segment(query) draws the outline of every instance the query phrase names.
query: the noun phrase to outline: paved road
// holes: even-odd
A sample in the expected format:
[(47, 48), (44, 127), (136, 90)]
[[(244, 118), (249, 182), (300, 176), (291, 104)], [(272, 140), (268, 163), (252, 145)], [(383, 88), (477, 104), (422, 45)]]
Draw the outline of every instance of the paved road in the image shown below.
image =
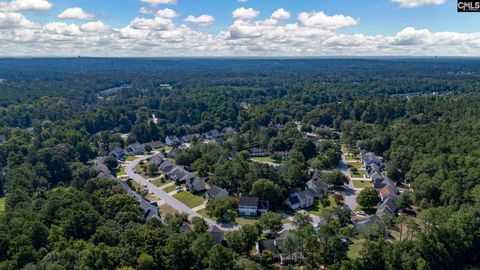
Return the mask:
[(353, 184), (348, 168), (344, 154), (342, 152), (342, 159), (339, 164), (338, 166), (341, 171), (348, 177), (349, 181), (348, 185), (344, 185), (344, 190), (340, 192), (344, 195), (346, 205), (353, 211), (355, 210), (357, 206), (356, 197), (357, 196)]
[(202, 216), (191, 209), (179, 201), (169, 195), (164, 191), (160, 188), (149, 182), (149, 181), (138, 174), (134, 173), (134, 167), (142, 160), (144, 160), (154, 155), (150, 155), (148, 156), (143, 156), (127, 164), (125, 171), (128, 176), (133, 180), (143, 186), (147, 187), (150, 193), (152, 193), (166, 203), (180, 212), (188, 214), (190, 220), (194, 217), (199, 217), (204, 219), (208, 225), (215, 226), (219, 227), (221, 230), (226, 231), (238, 230), (240, 227), (226, 224), (219, 224), (213, 220)]

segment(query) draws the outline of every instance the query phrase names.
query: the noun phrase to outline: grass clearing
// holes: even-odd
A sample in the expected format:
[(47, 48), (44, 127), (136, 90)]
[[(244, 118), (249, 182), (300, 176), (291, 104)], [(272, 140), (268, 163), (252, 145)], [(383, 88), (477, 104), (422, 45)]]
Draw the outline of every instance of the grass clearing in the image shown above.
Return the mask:
[(160, 212), (161, 217), (164, 218), (169, 215), (173, 215), (179, 212), (176, 209), (165, 203), (164, 203), (158, 207), (158, 208)]
[(157, 148), (154, 150), (162, 152), (162, 150), (166, 152), (173, 150), (173, 147), (171, 146), (165, 145), (167, 146), (159, 147), (161, 148)]
[(163, 189), (165, 192), (169, 193), (173, 191), (178, 187), (180, 186), (174, 185), (167, 187)]
[(279, 161), (275, 160), (268, 156), (266, 157), (254, 157), (250, 159), (258, 162), (278, 163), (276, 164), (280, 163)]
[(133, 161), (139, 158), (135, 156), (128, 156), (126, 159), (126, 161)]
[(366, 240), (367, 239), (356, 237), (351, 239), (353, 243), (349, 246), (349, 249), (347, 253), (347, 256), (351, 259), (355, 259), (359, 257), (360, 255), (359, 253), (363, 246), (363, 244)]
[(333, 198), (333, 196), (330, 196), (328, 197), (329, 205), (325, 206), (322, 205), (322, 201), (320, 199), (316, 199), (314, 205), (306, 210), (308, 213), (313, 214), (318, 216), (322, 216), (327, 213), (325, 212), (337, 206), (337, 204)]
[(237, 217), (234, 222), (241, 226), (246, 225), (254, 225), (258, 220), (258, 218), (251, 218)]
[(349, 167), (350, 167), (350, 166), (358, 169), (362, 169), (363, 168), (363, 164), (360, 162), (351, 162), (353, 163), (348, 163)]
[(159, 198), (158, 198), (152, 194), (148, 193), (145, 197), (146, 198), (152, 202), (157, 201), (159, 201)]
[(360, 188), (358, 189), (363, 188), (372, 187), (372, 183), (371, 181), (357, 180), (352, 180), (354, 188)]
[(113, 169), (112, 172), (118, 177), (122, 176), (126, 176), (125, 166), (120, 166), (120, 167)]
[(350, 170), (351, 177), (356, 178), (363, 178), (365, 174), (366, 176), (366, 171), (362, 169), (360, 169), (355, 172), (352, 170)]
[(1, 197), (0, 200), (0, 214), (3, 214), (5, 210), (5, 207), (6, 197)]
[(166, 185), (172, 182), (171, 180), (167, 180), (159, 178), (154, 180), (153, 180), (150, 182), (158, 187), (161, 187)]
[(204, 197), (201, 195), (195, 195), (185, 191), (178, 193), (173, 195), (173, 197), (183, 203), (190, 208), (192, 208), (196, 207), (200, 205), (204, 202)]

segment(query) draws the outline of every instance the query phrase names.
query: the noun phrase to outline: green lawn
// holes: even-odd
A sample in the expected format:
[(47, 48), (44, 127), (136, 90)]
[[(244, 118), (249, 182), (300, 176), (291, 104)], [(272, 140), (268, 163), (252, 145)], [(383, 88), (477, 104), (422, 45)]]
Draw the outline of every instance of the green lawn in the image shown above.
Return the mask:
[(324, 215), (326, 211), (335, 207), (337, 204), (333, 198), (333, 196), (329, 196), (328, 199), (330, 203), (330, 205), (325, 207), (321, 204), (321, 200), (317, 199), (312, 207), (305, 210), (308, 212), (315, 215), (320, 216)]
[(254, 157), (250, 159), (258, 162), (263, 162), (276, 163), (280, 163), (276, 160), (272, 159), (273, 158), (266, 156), (268, 157)]
[(160, 151), (164, 150), (166, 152), (174, 149), (173, 148), (172, 146), (164, 146), (160, 148), (157, 148), (154, 150), (162, 152)]
[(203, 209), (202, 209), (196, 212), (199, 214), (204, 217), (208, 218), (212, 218), (215, 219), (209, 215), (208, 214), (206, 208), (205, 208)]
[(152, 194), (148, 193), (150, 194), (148, 194), (144, 197), (146, 198), (153, 202), (153, 201), (157, 201), (160, 199), (158, 198)]
[(192, 208), (196, 207), (200, 205), (204, 202), (204, 197), (201, 195), (195, 195), (189, 192), (184, 191), (173, 195), (173, 197), (180, 201), (190, 208)]
[(370, 181), (354, 180), (352, 180), (354, 188), (363, 188), (372, 187), (372, 182)]
[(356, 178), (363, 178), (366, 173), (366, 171), (362, 169), (360, 169), (356, 172), (352, 172), (354, 171), (350, 170), (351, 177)]
[(178, 212), (177, 211), (177, 210), (170, 206), (170, 205), (163, 203), (165, 204), (160, 205), (158, 208), (160, 212), (161, 217), (165, 218), (165, 217), (169, 215), (173, 215)]
[(356, 212), (359, 211), (364, 211), (367, 215), (371, 215), (376, 213), (376, 207), (374, 208), (365, 208), (360, 205), (357, 205), (357, 206), (354, 211)]
[(126, 159), (126, 161), (133, 161), (139, 158), (135, 156), (128, 156)]
[(156, 179), (150, 182), (152, 183), (158, 187), (161, 187), (173, 181), (169, 180), (163, 180), (163, 183), (162, 180), (163, 179), (159, 178), (157, 179)]
[(124, 176), (126, 175), (125, 168), (124, 166), (120, 166), (120, 167), (113, 170), (113, 172), (118, 176), (116, 177), (120, 176)]
[(178, 186), (177, 185), (174, 185), (167, 187), (163, 189), (165, 192), (169, 193), (175, 190)]
[(3, 214), (5, 210), (5, 205), (6, 197), (1, 197), (0, 200), (0, 214)]
[(359, 253), (362, 248), (363, 244), (365, 241), (365, 239), (363, 238), (356, 237), (351, 239), (353, 243), (349, 246), (349, 251), (348, 249), (347, 256), (351, 259), (355, 259), (359, 257), (360, 256)]
[(351, 162), (353, 163), (348, 163), (349, 167), (352, 166), (350, 167), (354, 167), (358, 169), (362, 169), (363, 165), (361, 162)]
[(251, 218), (237, 217), (234, 222), (241, 226), (249, 224), (250, 225), (254, 225), (258, 220), (258, 218)]

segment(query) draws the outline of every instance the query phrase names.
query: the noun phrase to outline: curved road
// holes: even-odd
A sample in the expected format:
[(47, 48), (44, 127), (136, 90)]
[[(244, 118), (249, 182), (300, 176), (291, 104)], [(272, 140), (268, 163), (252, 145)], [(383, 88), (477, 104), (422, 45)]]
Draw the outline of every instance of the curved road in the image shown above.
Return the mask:
[(164, 191), (162, 189), (151, 183), (140, 175), (135, 173), (134, 169), (139, 162), (148, 158), (152, 157), (153, 155), (143, 156), (133, 161), (126, 165), (125, 171), (128, 176), (134, 181), (147, 188), (148, 188), (149, 192), (156, 196), (167, 204), (176, 209), (177, 211), (188, 214), (190, 220), (194, 217), (199, 217), (204, 219), (208, 225), (213, 226), (218, 226), (221, 230), (226, 231), (238, 230), (239, 226), (230, 225), (226, 224), (219, 224), (213, 220), (202, 216), (188, 207), (186, 205), (169, 195)]

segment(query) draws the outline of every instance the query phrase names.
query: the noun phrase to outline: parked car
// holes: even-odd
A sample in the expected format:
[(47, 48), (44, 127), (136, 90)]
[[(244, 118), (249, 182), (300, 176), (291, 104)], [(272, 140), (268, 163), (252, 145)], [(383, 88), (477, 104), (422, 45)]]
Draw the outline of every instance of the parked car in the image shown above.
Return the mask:
[(183, 191), (183, 187), (177, 187), (176, 190), (178, 192), (182, 192)]

